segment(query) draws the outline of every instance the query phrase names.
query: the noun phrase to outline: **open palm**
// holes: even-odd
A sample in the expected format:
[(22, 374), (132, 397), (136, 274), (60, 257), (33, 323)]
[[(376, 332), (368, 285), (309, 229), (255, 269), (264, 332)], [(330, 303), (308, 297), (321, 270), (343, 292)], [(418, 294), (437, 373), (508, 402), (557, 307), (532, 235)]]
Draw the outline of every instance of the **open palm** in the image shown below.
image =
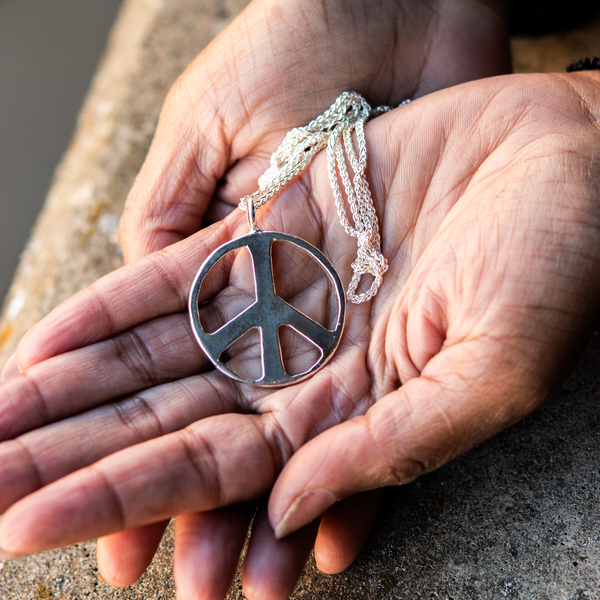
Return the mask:
[[(62, 305), (24, 338), (16, 356), (25, 372), (0, 387), (1, 482), (3, 519), (0, 525), (0, 545), (15, 553), (36, 551), (184, 515), (177, 525), (176, 577), (182, 589), (202, 586), (204, 597), (217, 597), (228, 585), (253, 509), (227, 506), (256, 500), (275, 486), (270, 502), (270, 521), (283, 536), (311, 522), (336, 501), (361, 490), (405, 482), (436, 467), (532, 411), (567, 372), (581, 350), (598, 309), (599, 213), (595, 197), (598, 168), (593, 159), (599, 133), (592, 118), (598, 87), (592, 76), (514, 76), (477, 82), (436, 93), (370, 122), (367, 128), (371, 184), (389, 269), (379, 293), (370, 303), (348, 306), (346, 330), (334, 359), (312, 378), (286, 389), (264, 390), (233, 382), (214, 370), (193, 340), (185, 309), (190, 283), (201, 262), (219, 245), (248, 231), (240, 211), (185, 240), (111, 274)], [(319, 155), (308, 170), (259, 212), (259, 227), (294, 234), (323, 249), (347, 285), (356, 244), (342, 230), (331, 198), (324, 156)], [(247, 560), (248, 587), (275, 599), (288, 592), (315, 537), (314, 524), (298, 532), (293, 540), (275, 542), (263, 510), (257, 517)], [(327, 281), (307, 256), (273, 258), (284, 299), (326, 326), (334, 311), (327, 304)], [(216, 271), (215, 282), (226, 286), (211, 304), (215, 327), (241, 311), (236, 299), (251, 296), (252, 269), (241, 252)], [(292, 337), (284, 342), (289, 368), (303, 369), (311, 353)], [(255, 363), (255, 346), (241, 344), (231, 359), (234, 369)], [(210, 554), (216, 568), (208, 573), (197, 573), (197, 557)], [(281, 562), (288, 570), (259, 584), (259, 578)]]

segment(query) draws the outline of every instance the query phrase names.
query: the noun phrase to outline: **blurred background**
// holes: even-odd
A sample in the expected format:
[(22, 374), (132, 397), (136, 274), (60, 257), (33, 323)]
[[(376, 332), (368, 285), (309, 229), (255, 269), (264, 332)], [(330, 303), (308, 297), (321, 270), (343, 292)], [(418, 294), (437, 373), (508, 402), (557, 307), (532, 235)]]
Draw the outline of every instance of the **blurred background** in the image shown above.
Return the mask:
[(42, 205), (55, 168), (68, 144), (75, 126), (77, 114), (105, 45), (109, 32), (122, 0), (0, 0), (0, 306), (3, 301), (30, 230)]

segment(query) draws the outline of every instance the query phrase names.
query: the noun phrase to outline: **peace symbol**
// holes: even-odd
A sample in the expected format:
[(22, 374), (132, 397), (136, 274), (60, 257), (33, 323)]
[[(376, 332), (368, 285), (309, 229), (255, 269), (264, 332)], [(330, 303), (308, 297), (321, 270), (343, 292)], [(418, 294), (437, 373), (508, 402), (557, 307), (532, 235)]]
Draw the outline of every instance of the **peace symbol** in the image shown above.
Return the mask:
[[(212, 362), (221, 372), (239, 381), (266, 386), (283, 386), (295, 383), (311, 375), (328, 361), (336, 350), (342, 335), (345, 313), (345, 296), (340, 279), (329, 260), (316, 248), (302, 239), (278, 232), (256, 230), (249, 234), (233, 240), (221, 246), (206, 259), (197, 274), (190, 293), (189, 306), (191, 322), (195, 337)], [(275, 293), (272, 265), (272, 244), (276, 239), (293, 244), (312, 255), (329, 276), (338, 302), (338, 315), (334, 330), (327, 329), (290, 305)], [(240, 314), (213, 333), (205, 333), (199, 318), (199, 294), (203, 280), (219, 259), (229, 252), (242, 247), (247, 247), (251, 253), (255, 277), (256, 301)], [(262, 350), (262, 377), (257, 380), (243, 378), (229, 369), (220, 359), (224, 350), (253, 327), (260, 327)], [(289, 376), (284, 367), (277, 329), (282, 325), (288, 325), (314, 344), (321, 350), (321, 357), (307, 372)]]

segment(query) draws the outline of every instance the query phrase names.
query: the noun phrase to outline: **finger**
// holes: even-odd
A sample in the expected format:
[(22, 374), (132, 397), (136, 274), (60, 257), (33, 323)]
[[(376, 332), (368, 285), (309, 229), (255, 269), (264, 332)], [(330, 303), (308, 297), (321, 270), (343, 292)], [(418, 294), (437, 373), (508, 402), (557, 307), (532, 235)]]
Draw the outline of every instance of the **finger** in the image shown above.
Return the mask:
[[(163, 107), (155, 135), (147, 157), (128, 197), (119, 227), (119, 237), (126, 263), (130, 263), (182, 240), (196, 232), (206, 223), (206, 212), (217, 197), (234, 208), (241, 197), (254, 191), (259, 177), (268, 165), (268, 157), (286, 132), (273, 132), (273, 119), (267, 120), (261, 132), (254, 124), (251, 136), (238, 136), (240, 130), (250, 123), (239, 101), (223, 102), (223, 96), (230, 98), (231, 88), (226, 84), (227, 90), (219, 89), (210, 73), (221, 60), (222, 56), (209, 57), (206, 51), (196, 59), (170, 90)], [(266, 149), (256, 155), (255, 146), (264, 142)], [(211, 93), (205, 94), (207, 80), (212, 80)], [(276, 138), (270, 143), (264, 141), (270, 136)], [(220, 182), (223, 189), (216, 189)]]
[(143, 391), (136, 395), (95, 409), (83, 414), (25, 434), (16, 439), (0, 444), (0, 514), (21, 498), (62, 477), (94, 463), (108, 455), (133, 445), (182, 429), (191, 423), (210, 416), (238, 411), (236, 401), (222, 381), (214, 372), (206, 376), (193, 377)]
[(179, 314), (151, 321), (109, 340), (54, 357), (37, 365), (0, 385), (0, 440), (11, 439), (22, 433), (87, 410), (108, 400), (207, 370), (210, 364), (206, 356), (194, 340), (187, 314)]
[(256, 504), (248, 503), (205, 512), (179, 516), (176, 520), (175, 535), (174, 577), (181, 600), (221, 600), (225, 598), (233, 580), (247, 534), (248, 529)]
[(357, 557), (365, 543), (373, 527), (385, 495), (384, 490), (374, 490), (369, 492), (357, 494), (334, 505), (325, 512), (322, 518), (314, 548), (317, 567), (326, 574), (336, 574), (348, 568)]
[(318, 528), (318, 520), (309, 524), (283, 540), (276, 539), (274, 531), (269, 522), (266, 508), (263, 504), (258, 510), (253, 522), (250, 541), (243, 567), (243, 590), (246, 597), (250, 600), (285, 600), (291, 595), (306, 563), (314, 543)]
[[(181, 124), (170, 129), (165, 124), (171, 119), (163, 118), (148, 156), (127, 199), (119, 227), (119, 238), (126, 264), (131, 263), (145, 256), (174, 244), (198, 231), (202, 225), (202, 220), (216, 186), (226, 167), (223, 163), (227, 152), (218, 153), (210, 144), (199, 145), (187, 136), (173, 141), (173, 134), (182, 132)], [(187, 129), (193, 129), (191, 122)], [(203, 168), (198, 168), (199, 162)]]
[(407, 483), (441, 465), (523, 417), (539, 405), (549, 390), (526, 385), (512, 372), (515, 366), (483, 344), (464, 343), (449, 348), (432, 359), (420, 377), (414, 378), (399, 389), (383, 397), (362, 417), (358, 417), (330, 429), (306, 444), (291, 458), (278, 478), (270, 498), (269, 513), (278, 537), (282, 537), (311, 521), (339, 500), (362, 491)]
[(169, 521), (165, 520), (161, 522), (144, 526), (139, 528), (116, 533), (98, 539), (96, 553), (99, 571), (105, 581), (116, 587), (126, 587), (131, 585), (141, 577), (151, 562), (157, 550)]
[(205, 511), (259, 497), (269, 489), (282, 463), (281, 451), (276, 442), (267, 442), (259, 417), (247, 415), (222, 415), (202, 420), (180, 431), (132, 447), (107, 457), (95, 464), (72, 474), (26, 497), (8, 509), (0, 522), (0, 547), (10, 554), (24, 554), (69, 544), (156, 522), (178, 515)]
[(104, 277), (63, 303), (25, 334), (17, 349), (16, 362), (22, 370), (56, 355), (111, 337), (139, 324), (157, 317), (186, 310), (191, 279), (206, 257), (217, 247), (232, 238), (236, 227), (246, 221), (240, 211), (225, 222), (218, 223), (175, 247), (147, 257), (134, 265), (128, 265)]

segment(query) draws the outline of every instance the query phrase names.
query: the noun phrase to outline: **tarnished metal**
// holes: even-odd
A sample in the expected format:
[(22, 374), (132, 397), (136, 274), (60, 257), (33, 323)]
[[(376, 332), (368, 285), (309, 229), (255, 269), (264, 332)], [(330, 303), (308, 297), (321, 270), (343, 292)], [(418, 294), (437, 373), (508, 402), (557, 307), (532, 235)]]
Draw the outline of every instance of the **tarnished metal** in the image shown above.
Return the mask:
[[(330, 262), (317, 248), (297, 237), (278, 232), (262, 232), (254, 226), (254, 230), (249, 234), (233, 240), (223, 245), (210, 255), (201, 267), (195, 279), (190, 293), (189, 306), (192, 327), (197, 340), (217, 369), (238, 381), (271, 387), (290, 385), (303, 380), (325, 365), (337, 349), (342, 335), (345, 315), (345, 295), (339, 276)], [(332, 283), (339, 307), (335, 326), (332, 331), (324, 327), (293, 307), (276, 294), (272, 266), (272, 245), (275, 240), (293, 244), (311, 255), (322, 267)], [(212, 334), (205, 332), (200, 321), (198, 300), (203, 280), (219, 259), (229, 252), (246, 246), (251, 254), (255, 277), (256, 302)], [(262, 376), (259, 380), (246, 379), (233, 372), (221, 360), (221, 356), (226, 349), (249, 330), (256, 327), (260, 329), (262, 350)], [(288, 325), (320, 349), (321, 357), (308, 371), (292, 376), (286, 372), (283, 363), (278, 331), (281, 325)]]

